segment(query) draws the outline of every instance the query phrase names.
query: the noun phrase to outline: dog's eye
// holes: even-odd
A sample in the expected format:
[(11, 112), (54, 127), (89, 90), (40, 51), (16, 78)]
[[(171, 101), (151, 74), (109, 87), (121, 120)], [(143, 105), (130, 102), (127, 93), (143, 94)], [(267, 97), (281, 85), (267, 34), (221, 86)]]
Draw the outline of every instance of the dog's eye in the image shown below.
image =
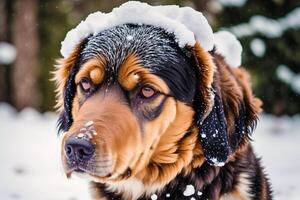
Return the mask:
[(88, 91), (89, 93), (92, 87), (92, 85), (90, 81), (91, 80), (86, 79), (88, 78), (83, 78), (82, 80), (81, 78), (80, 85), (80, 86), (83, 91), (84, 92), (88, 93)]
[(156, 90), (149, 86), (143, 86), (141, 89), (140, 94), (142, 98), (147, 98), (145, 99), (153, 97), (156, 93)]

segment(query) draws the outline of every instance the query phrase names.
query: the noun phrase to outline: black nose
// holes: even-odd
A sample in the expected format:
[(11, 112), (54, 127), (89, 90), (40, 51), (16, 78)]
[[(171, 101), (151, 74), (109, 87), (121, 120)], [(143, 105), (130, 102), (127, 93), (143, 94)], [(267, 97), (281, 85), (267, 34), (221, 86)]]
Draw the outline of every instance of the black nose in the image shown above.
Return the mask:
[(65, 146), (65, 150), (68, 160), (73, 161), (88, 161), (93, 156), (95, 149), (94, 145), (93, 145), (88, 141), (84, 139), (80, 139), (75, 137), (72, 137), (66, 141)]

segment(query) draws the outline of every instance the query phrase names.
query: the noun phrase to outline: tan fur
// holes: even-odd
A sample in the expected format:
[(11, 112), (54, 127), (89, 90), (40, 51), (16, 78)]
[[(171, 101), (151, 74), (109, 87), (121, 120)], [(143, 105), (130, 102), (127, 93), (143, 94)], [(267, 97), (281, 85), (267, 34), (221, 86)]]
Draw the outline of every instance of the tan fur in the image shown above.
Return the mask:
[[(105, 180), (109, 182), (118, 180), (121, 181), (120, 177), (128, 167), (132, 170), (132, 176), (137, 178), (145, 183), (145, 191), (150, 190), (149, 187), (160, 188), (171, 180), (185, 167), (191, 164), (196, 151), (200, 160), (199, 164), (204, 161), (202, 151), (197, 143), (197, 132), (194, 128), (189, 136), (184, 137), (187, 130), (192, 124), (194, 112), (192, 108), (180, 102), (176, 102), (173, 98), (168, 98), (165, 103), (163, 110), (160, 116), (154, 120), (144, 124), (143, 140), (132, 140), (129, 144), (125, 145), (127, 138), (140, 138), (136, 132), (138, 129), (135, 124), (133, 130), (119, 130), (120, 134), (125, 131), (127, 134), (126, 138), (119, 136), (110, 129), (107, 135), (100, 127), (101, 125), (95, 122), (96, 129), (101, 138), (97, 139), (99, 136), (94, 138), (95, 143), (100, 143), (100, 140), (104, 140), (108, 147), (112, 147), (108, 152), (113, 152), (115, 158), (120, 158), (115, 161), (111, 178), (106, 178), (93, 176), (101, 182)], [(111, 127), (110, 122), (118, 122), (123, 120), (125, 124), (135, 120), (130, 118), (131, 114), (126, 111), (122, 111), (122, 104), (115, 95), (110, 96), (106, 94), (104, 98), (97, 95), (93, 96), (80, 108), (81, 112), (75, 115), (74, 122), (70, 130), (65, 136), (63, 144), (65, 140), (75, 134), (86, 121), (92, 120), (97, 121), (101, 116), (93, 117), (94, 113), (112, 113), (112, 117), (116, 117), (113, 113), (117, 113), (121, 120), (113, 119), (108, 120), (101, 126)], [(161, 79), (151, 74), (144, 68), (138, 69), (139, 80), (141, 83), (153, 85), (163, 92), (167, 93), (169, 89)], [(146, 106), (145, 110), (152, 106), (158, 106), (163, 100), (162, 95), (154, 101)], [(122, 77), (122, 72), (128, 76), (123, 68), (127, 68), (127, 72), (136, 66), (128, 66), (124, 65), (120, 73), (120, 80), (124, 80)], [(121, 82), (123, 86), (127, 84), (125, 82)], [(130, 194), (123, 193), (130, 198)], [(82, 71), (87, 68), (82, 68)]]
[(123, 88), (129, 91), (133, 89), (139, 83), (144, 84), (148, 84), (152, 85), (161, 92), (168, 94), (169, 90), (165, 82), (160, 78), (150, 73), (149, 70), (139, 64), (138, 57), (137, 58), (134, 54), (130, 54), (120, 67), (118, 74), (118, 80), (120, 84), (121, 84)]
[(71, 70), (73, 67), (78, 56), (80, 52), (80, 48), (81, 44), (78, 44), (69, 57), (62, 59), (57, 60), (55, 67), (56, 69), (53, 73), (54, 76), (52, 80), (55, 81), (56, 85), (56, 99), (57, 99), (55, 108), (59, 111), (62, 111), (63, 109), (63, 90), (64, 92), (66, 82)]
[[(141, 139), (137, 122), (127, 106), (122, 103), (122, 99), (118, 98), (117, 93), (112, 93), (108, 94), (98, 94), (93, 96), (86, 102), (81, 107), (77, 117), (74, 118), (74, 122), (69, 131), (64, 136), (62, 144), (64, 146), (65, 141), (72, 136), (77, 134), (86, 122), (93, 120), (97, 135), (91, 140), (96, 144), (98, 155), (100, 160), (101, 155), (111, 156), (113, 158), (112, 171), (115, 177), (119, 176), (120, 174), (124, 172), (134, 159), (135, 153), (140, 150)], [(92, 175), (101, 181), (104, 177), (99, 177), (95, 174)], [(126, 138), (122, 137), (123, 132), (128, 132)], [(114, 126), (114, 122), (118, 122), (118, 126)], [(118, 115), (113, 114), (118, 112)]]
[(95, 85), (100, 84), (103, 80), (105, 73), (105, 68), (106, 62), (103, 58), (99, 57), (100, 58), (95, 58), (90, 60), (83, 64), (83, 65), (78, 73), (76, 74), (75, 79), (75, 83), (78, 84), (82, 78), (86, 77), (87, 78), (91, 79), (91, 80)]
[[(205, 161), (202, 148), (198, 138), (198, 130), (193, 123), (195, 111), (184, 103), (162, 94), (169, 94), (169, 89), (166, 83), (160, 78), (141, 65), (136, 55), (130, 54), (121, 66), (118, 72), (118, 81), (124, 90), (131, 91), (138, 85), (150, 85), (162, 93), (151, 102), (139, 107), (139, 111), (144, 111), (155, 108), (164, 102), (161, 114), (156, 119), (140, 122), (124, 100), (119, 89), (113, 87), (107, 92), (99, 91), (86, 100), (78, 89), (73, 102), (72, 113), (74, 121), (69, 131), (65, 135), (62, 143), (63, 147), (66, 140), (77, 134), (86, 121), (93, 120), (97, 134), (91, 140), (97, 147), (95, 164), (104, 156), (110, 157), (113, 161), (110, 175), (106, 177), (90, 174), (95, 182), (106, 183), (113, 192), (122, 193), (124, 198), (129, 200), (143, 194), (149, 194), (160, 190), (180, 173), (189, 174), (193, 169), (202, 165)], [(212, 56), (197, 43), (192, 49), (200, 72), (199, 92), (201, 92), (206, 108), (205, 118), (209, 113), (213, 105), (212, 82), (220, 88), (229, 134), (234, 132), (235, 117), (239, 115), (241, 101), (247, 106), (254, 114), (260, 111), (261, 102), (253, 96), (249, 83), (248, 73), (242, 69), (230, 69), (222, 59), (217, 57), (213, 60)], [(106, 62), (99, 57), (86, 62), (76, 76), (74, 81), (78, 84), (83, 77), (89, 77), (95, 84), (99, 84), (103, 81)], [(70, 57), (62, 61), (60, 67), (55, 73), (55, 77), (58, 87), (58, 107), (63, 108), (62, 95), (66, 80), (79, 52), (75, 51)], [(231, 192), (222, 196), (221, 200), (248, 199), (246, 178), (241, 176), (239, 185)], [(230, 156), (230, 161), (234, 161), (237, 156), (244, 153), (244, 147), (249, 143), (246, 139), (237, 151)], [(96, 189), (97, 195), (94, 199), (105, 200), (101, 192)], [(62, 150), (62, 159), (66, 167), (66, 159)], [(219, 174), (219, 167), (211, 176)], [(136, 184), (138, 191), (134, 191), (132, 184)], [(139, 127), (139, 123), (143, 124), (143, 131)], [(131, 173), (127, 175), (128, 169)], [(217, 69), (214, 61), (218, 65)]]
[[(151, 157), (148, 166), (138, 174), (138, 177), (143, 180), (146, 185), (158, 185), (162, 186), (167, 183), (175, 177), (183, 168), (188, 166), (191, 162), (194, 155), (195, 150), (196, 146), (197, 140), (197, 131), (193, 130), (189, 136), (185, 137), (184, 136), (187, 130), (191, 126), (192, 118), (194, 113), (192, 109), (182, 103), (178, 102), (176, 104), (177, 109), (176, 117), (174, 121), (170, 124), (166, 130), (162, 135), (159, 140)], [(204, 160), (204, 156), (200, 158)]]
[(73, 101), (72, 106), (72, 114), (73, 118), (76, 118), (79, 111), (80, 105), (79, 101), (80, 102), (78, 95), (79, 94), (76, 94)]

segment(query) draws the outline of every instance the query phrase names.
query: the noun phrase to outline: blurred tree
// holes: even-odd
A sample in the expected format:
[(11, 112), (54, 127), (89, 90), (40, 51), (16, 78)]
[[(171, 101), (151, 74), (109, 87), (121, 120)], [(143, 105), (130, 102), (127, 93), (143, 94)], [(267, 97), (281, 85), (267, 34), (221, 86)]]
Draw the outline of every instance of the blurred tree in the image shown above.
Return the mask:
[(0, 20), (0, 41), (4, 41), (7, 40), (7, 36), (8, 34), (7, 35), (8, 30), (7, 32), (8, 27), (7, 20), (7, 16), (6, 9), (7, 1), (3, 0), (1, 1), (0, 2), (0, 11), (1, 15)]
[(39, 47), (38, 26), (37, 15), (38, 1), (36, 0), (14, 0), (14, 11), (13, 34), (12, 39), (18, 53), (17, 57), (12, 69), (12, 83), (13, 87), (12, 96), (14, 104), (19, 110), (27, 106), (39, 108), (40, 102), (40, 94), (38, 90), (38, 84), (37, 80), (39, 72), (38, 63), (38, 53)]
[[(1, 0), (0, 3), (0, 42), (11, 42), (11, 34), (10, 27), (11, 21), (12, 5), (12, 1), (8, 0)], [(0, 101), (10, 101), (10, 67), (7, 66), (9, 65), (5, 65), (0, 63)]]
[(238, 36), (243, 46), (243, 64), (252, 74), (254, 93), (264, 101), (264, 110), (269, 113), (280, 115), (286, 114), (293, 115), (300, 112), (300, 27), (300, 9), (296, 10), (300, 5), (300, 0), (275, 0), (271, 1), (251, 0), (246, 0), (244, 5), (235, 6), (233, 5), (223, 5), (222, 11), (217, 19), (215, 30), (226, 27)]
[[(2, 41), (6, 41), (7, 33), (7, 15), (5, 9), (6, 5), (6, 1), (0, 1), (0, 14), (1, 12), (0, 19), (0, 42)], [(5, 95), (7, 92), (5, 86), (5, 67), (0, 64), (0, 101), (4, 101), (6, 100)]]
[(39, 67), (40, 73), (38, 79), (39, 84), (38, 86), (39, 92), (41, 96), (41, 101), (40, 110), (43, 111), (52, 110), (55, 103), (54, 87), (53, 82), (49, 81), (52, 77), (51, 73), (54, 69), (55, 60), (60, 57), (60, 43), (63, 39), (67, 31), (74, 26), (73, 18), (72, 18), (70, 13), (73, 13), (71, 1), (55, 0), (47, 1), (49, 0), (40, 0), (39, 8), (38, 12), (39, 26), (39, 38), (40, 42), (39, 55)]

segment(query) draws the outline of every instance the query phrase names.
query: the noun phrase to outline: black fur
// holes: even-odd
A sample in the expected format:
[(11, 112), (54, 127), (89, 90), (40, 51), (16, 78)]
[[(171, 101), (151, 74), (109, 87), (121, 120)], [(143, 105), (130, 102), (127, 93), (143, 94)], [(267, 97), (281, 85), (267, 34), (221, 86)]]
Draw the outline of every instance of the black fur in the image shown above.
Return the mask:
[[(197, 199), (208, 199), (213, 200), (218, 199), (220, 195), (232, 191), (239, 182), (239, 174), (244, 173), (249, 174), (251, 185), (251, 194), (256, 195), (254, 199), (259, 199), (263, 184), (267, 183), (266, 179), (258, 160), (249, 146), (245, 153), (237, 156), (235, 162), (229, 162), (222, 168), (213, 165), (217, 162), (221, 163), (227, 161), (228, 156), (234, 151), (245, 136), (251, 132), (257, 119), (251, 116), (256, 116), (242, 104), (241, 105), (239, 114), (236, 118), (235, 125), (235, 132), (231, 138), (228, 138), (227, 128), (222, 99), (218, 88), (214, 87), (214, 92), (215, 96), (212, 110), (208, 116), (202, 123), (201, 119), (203, 115), (204, 106), (199, 93), (197, 83), (202, 82), (197, 78), (198, 73), (190, 53), (185, 49), (180, 49), (175, 41), (174, 36), (165, 32), (163, 29), (145, 25), (135, 25), (127, 24), (104, 31), (94, 36), (89, 36), (83, 44), (81, 53), (73, 68), (67, 81), (64, 96), (64, 110), (60, 117), (59, 122), (60, 130), (67, 131), (72, 124), (73, 120), (71, 110), (76, 88), (74, 77), (84, 62), (99, 55), (104, 56), (107, 61), (104, 85), (102, 86), (109, 87), (117, 85), (116, 81), (119, 67), (130, 53), (134, 53), (139, 59), (142, 65), (150, 70), (150, 72), (162, 78), (166, 83), (170, 89), (170, 94), (165, 94), (166, 98), (171, 97), (183, 102), (192, 107), (196, 110), (195, 121), (199, 130), (199, 139), (203, 148), (206, 159), (206, 162), (200, 167), (195, 169), (189, 174), (185, 176), (181, 173), (165, 187), (158, 195), (158, 199), (164, 199), (181, 200), (194, 198)], [(105, 184), (93, 183), (94, 187), (103, 192), (108, 199), (122, 200), (122, 195), (113, 193), (107, 190)], [(182, 196), (187, 184), (193, 185), (196, 189), (196, 193), (192, 196), (187, 197)], [(151, 113), (144, 118), (150, 120), (160, 114), (164, 99), (159, 107)], [(130, 96), (123, 91), (129, 106), (131, 102)], [(267, 184), (268, 199), (271, 199), (271, 191)], [(134, 40), (127, 40), (125, 35), (132, 35)], [(151, 199), (145, 196), (138, 199), (141, 200)], [(198, 190), (203, 195), (197, 195)], [(205, 137), (200, 136), (205, 133)], [(170, 194), (170, 198), (165, 197)]]
[[(186, 177), (182, 174), (177, 175), (177, 177), (164, 187), (162, 191), (155, 194), (158, 196), (158, 200), (166, 199), (175, 200), (189, 200), (193, 197), (197, 200), (215, 200), (219, 199), (221, 195), (228, 193), (234, 190), (236, 186), (240, 183), (239, 180), (241, 174), (247, 174), (249, 177), (250, 189), (249, 193), (253, 195), (252, 200), (261, 199), (262, 189), (262, 185), (266, 183), (264, 181), (268, 182), (265, 177), (265, 175), (259, 161), (254, 154), (252, 148), (249, 146), (245, 153), (237, 156), (235, 162), (229, 162), (223, 167), (215, 167), (205, 162), (201, 167), (195, 169), (189, 174)], [(104, 184), (96, 183), (92, 183), (92, 186), (101, 190), (109, 200), (122, 200), (121, 194), (116, 194), (107, 190)], [(187, 185), (192, 184), (195, 189), (195, 193), (192, 195), (187, 197), (183, 195)], [(268, 184), (267, 186), (267, 200), (272, 199), (272, 192)], [(151, 200), (150, 197), (143, 196), (137, 200)], [(168, 199), (167, 194), (171, 194)]]
[(213, 107), (210, 113), (203, 122), (201, 121), (202, 117), (201, 113), (197, 113), (195, 116), (200, 136), (199, 138), (201, 142), (207, 162), (212, 165), (223, 165), (220, 163), (225, 163), (230, 153), (230, 147), (228, 143), (228, 136), (227, 129), (222, 100), (219, 95), (217, 90), (215, 94)]
[[(82, 65), (88, 60), (99, 56), (100, 55), (106, 59), (107, 63), (104, 83), (101, 84), (101, 87), (111, 87), (118, 84), (116, 83), (119, 66), (122, 64), (129, 54), (133, 53), (138, 56), (139, 60), (143, 66), (147, 68), (154, 74), (162, 78), (167, 84), (171, 91), (166, 96), (171, 96), (180, 101), (184, 102), (189, 105), (192, 105), (195, 94), (196, 77), (187, 50), (179, 48), (174, 38), (174, 35), (166, 33), (163, 29), (147, 25), (136, 25), (128, 24), (115, 27), (109, 30), (103, 31), (94, 36), (89, 36), (82, 42), (80, 54), (68, 78), (64, 95), (64, 110), (61, 114), (58, 123), (59, 131), (67, 131), (71, 126), (73, 121), (71, 112), (73, 99), (76, 91), (75, 76)], [(135, 36), (133, 40), (126, 40), (127, 35)], [(127, 94), (124, 94), (125, 98), (130, 102)]]

